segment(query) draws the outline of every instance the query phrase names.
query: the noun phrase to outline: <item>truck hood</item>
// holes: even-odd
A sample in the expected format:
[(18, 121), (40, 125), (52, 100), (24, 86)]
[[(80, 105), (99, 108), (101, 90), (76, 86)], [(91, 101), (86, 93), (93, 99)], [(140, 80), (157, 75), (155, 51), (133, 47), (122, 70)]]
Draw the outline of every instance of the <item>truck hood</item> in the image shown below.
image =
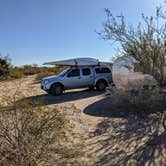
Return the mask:
[(45, 77), (41, 80), (43, 80), (56, 79), (60, 77), (58, 75), (54, 76)]

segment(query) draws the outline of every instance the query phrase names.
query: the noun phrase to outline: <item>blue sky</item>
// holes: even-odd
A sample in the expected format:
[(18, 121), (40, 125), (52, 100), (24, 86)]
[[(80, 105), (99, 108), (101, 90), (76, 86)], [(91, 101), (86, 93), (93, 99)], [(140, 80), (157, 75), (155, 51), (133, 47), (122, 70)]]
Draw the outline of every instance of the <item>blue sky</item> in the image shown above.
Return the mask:
[(154, 14), (156, 6), (161, 4), (162, 0), (0, 0), (0, 53), (3, 55), (9, 54), (13, 64), (15, 65), (34, 64), (41, 64), (44, 62), (71, 58), (84, 57), (91, 57), (107, 61), (116, 53), (117, 45), (111, 45), (111, 42), (101, 40), (94, 30), (98, 31), (102, 30), (102, 24), (105, 19), (104, 8), (110, 8), (115, 15), (122, 13), (126, 16), (128, 23), (135, 24), (141, 19), (141, 13), (145, 13), (146, 15), (150, 15)]

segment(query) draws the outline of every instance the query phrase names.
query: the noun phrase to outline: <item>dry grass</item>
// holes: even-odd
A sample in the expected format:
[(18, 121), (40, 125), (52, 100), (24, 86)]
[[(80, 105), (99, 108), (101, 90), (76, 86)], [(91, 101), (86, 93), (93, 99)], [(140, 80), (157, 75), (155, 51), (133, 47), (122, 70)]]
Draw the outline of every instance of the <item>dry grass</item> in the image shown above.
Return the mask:
[(56, 73), (52, 71), (44, 71), (42, 72), (37, 74), (36, 77), (37, 80), (40, 80), (45, 77), (56, 75), (58, 73)]
[[(46, 107), (42, 107), (41, 101), (29, 101), (25, 99), (19, 100), (21, 101), (16, 101), (14, 97), (12, 100), (6, 102), (9, 104), (7, 107), (1, 107), (0, 110), (0, 165), (4, 166), (9, 165), (23, 165), (27, 166), (32, 165), (32, 166), (39, 165), (52, 165), (56, 163), (62, 164), (76, 162), (76, 158), (81, 154), (80, 147), (68, 144), (69, 135), (72, 131), (69, 130), (69, 125), (71, 128), (71, 125), (65, 116), (61, 113), (63, 111), (55, 107), (54, 108)], [(65, 107), (60, 109), (66, 109)]]
[(64, 70), (64, 68), (60, 68), (50, 67), (52, 68), (44, 67), (39, 67), (32, 65), (26, 65), (22, 67), (11, 67), (8, 69), (8, 73), (4, 73), (3, 75), (0, 75), (0, 81), (5, 80), (9, 80), (21, 78), (25, 76), (33, 75), (37, 74), (36, 79), (40, 80), (41, 78), (49, 76), (56, 75), (63, 70)]

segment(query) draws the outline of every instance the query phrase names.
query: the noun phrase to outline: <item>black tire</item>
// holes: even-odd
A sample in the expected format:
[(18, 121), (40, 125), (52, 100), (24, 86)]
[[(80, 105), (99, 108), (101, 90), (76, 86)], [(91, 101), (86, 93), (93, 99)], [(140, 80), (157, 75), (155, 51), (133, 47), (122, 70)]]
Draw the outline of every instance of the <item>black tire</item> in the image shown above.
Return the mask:
[(94, 86), (89, 86), (89, 90), (91, 91), (94, 90)]
[(102, 80), (99, 80), (96, 84), (96, 89), (99, 91), (104, 91), (105, 90), (107, 85), (106, 81)]
[(51, 90), (47, 90), (48, 95), (49, 94), (52, 94)]
[(62, 85), (58, 84), (54, 84), (51, 89), (51, 94), (55, 96), (58, 95), (59, 95), (63, 93), (63, 89)]

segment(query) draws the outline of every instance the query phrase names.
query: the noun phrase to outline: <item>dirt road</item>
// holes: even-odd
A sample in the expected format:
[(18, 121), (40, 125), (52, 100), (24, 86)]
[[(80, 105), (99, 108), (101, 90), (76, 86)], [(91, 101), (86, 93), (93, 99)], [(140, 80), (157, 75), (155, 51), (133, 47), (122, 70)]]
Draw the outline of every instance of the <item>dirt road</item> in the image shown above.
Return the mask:
[[(75, 107), (79, 110), (79, 114), (78, 117), (74, 117), (75, 129), (79, 136), (81, 133), (81, 137), (85, 140), (86, 140), (86, 144), (89, 142), (87, 141), (91, 132), (92, 134), (96, 129), (97, 124), (101, 122), (103, 118), (104, 117), (100, 117), (90, 116), (88, 114), (84, 113), (84, 110), (90, 105), (104, 98), (105, 98), (105, 93), (101, 92), (94, 91), (90, 91), (86, 89), (82, 89), (65, 91), (64, 94), (63, 94), (59, 96), (55, 96), (49, 95), (42, 90), (41, 91), (40, 85), (38, 81), (36, 81), (35, 76), (29, 76), (24, 78), (16, 80), (0, 82), (0, 103), (7, 104), (8, 103), (4, 103), (4, 98), (9, 97), (16, 96), (18, 100), (22, 98), (25, 98), (35, 100), (39, 100), (45, 103), (44, 104), (44, 105), (52, 107), (56, 106), (61, 107)], [(91, 163), (95, 163), (96, 154), (94, 154), (93, 161), (92, 158), (93, 155), (91, 153), (87, 153), (87, 159), (84, 159), (87, 161)], [(67, 113), (65, 114), (72, 115), (72, 113)], [(69, 116), (69, 118), (74, 118), (70, 116)], [(89, 161), (89, 158), (91, 158), (91, 161)]]
[[(2, 96), (12, 96), (16, 93), (18, 98), (26, 97), (26, 98), (35, 100), (38, 99), (44, 101), (44, 105), (52, 107), (58, 106), (61, 107), (71, 107), (75, 106), (79, 110), (79, 114), (75, 117), (75, 134), (80, 136), (84, 142), (85, 154), (82, 161), (81, 165), (147, 165), (162, 165), (165, 161), (166, 156), (165, 145), (150, 146), (150, 141), (149, 137), (152, 133), (152, 126), (155, 120), (151, 117), (146, 117), (142, 118), (121, 112), (114, 111), (111, 105), (111, 95), (107, 91), (103, 93), (95, 91), (89, 91), (85, 89), (74, 90), (70, 91), (66, 91), (63, 95), (57, 96), (52, 96), (47, 94), (40, 89), (40, 84), (35, 80), (35, 76), (30, 76), (23, 79), (5, 82), (0, 82), (0, 103), (4, 102)], [(67, 112), (69, 118), (73, 118), (69, 112)], [(80, 138), (76, 138), (77, 140)]]

